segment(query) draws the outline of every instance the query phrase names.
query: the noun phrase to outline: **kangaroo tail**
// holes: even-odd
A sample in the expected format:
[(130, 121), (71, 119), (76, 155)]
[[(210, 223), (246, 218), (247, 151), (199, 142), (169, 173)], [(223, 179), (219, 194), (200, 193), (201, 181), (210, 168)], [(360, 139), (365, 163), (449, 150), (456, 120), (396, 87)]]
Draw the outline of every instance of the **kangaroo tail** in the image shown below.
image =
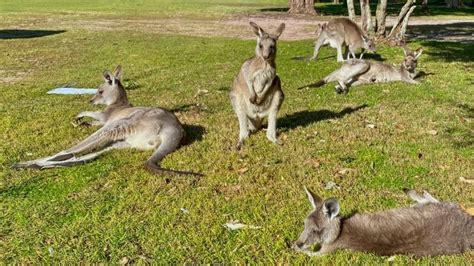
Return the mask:
[(304, 85), (304, 86), (298, 88), (297, 90), (301, 90), (307, 88), (314, 88), (323, 86), (325, 83), (326, 85), (326, 83), (325, 79), (322, 79), (314, 83), (308, 85)]
[(146, 170), (153, 174), (168, 175), (182, 175), (203, 176), (203, 174), (190, 171), (186, 171), (167, 169), (160, 166), (162, 159), (169, 154), (179, 148), (182, 139), (185, 133), (180, 129), (171, 127), (169, 128), (165, 128), (161, 133), (161, 144), (151, 157), (146, 161), (145, 166)]

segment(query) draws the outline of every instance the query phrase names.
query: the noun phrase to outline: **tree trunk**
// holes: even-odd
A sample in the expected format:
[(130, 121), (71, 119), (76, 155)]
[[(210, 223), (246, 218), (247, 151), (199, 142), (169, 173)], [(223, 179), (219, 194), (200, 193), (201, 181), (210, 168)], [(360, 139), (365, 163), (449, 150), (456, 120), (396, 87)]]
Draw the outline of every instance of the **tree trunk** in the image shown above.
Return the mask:
[(373, 29), (372, 21), (371, 16), (371, 12), (369, 2), (369, 0), (360, 0), (361, 14), (361, 27), (363, 31), (367, 33), (372, 31)]
[(422, 0), (422, 10), (427, 11), (428, 9), (428, 0)]
[(446, 1), (446, 6), (449, 8), (462, 8), (464, 6), (463, 1), (464, 0), (446, 0), (445, 3)]
[(387, 11), (387, 0), (380, 0), (377, 6), (376, 15), (376, 28), (375, 26), (376, 35), (381, 37), (385, 36), (385, 30)]
[(413, 5), (408, 12), (403, 21), (398, 38), (400, 39), (400, 40), (404, 38), (409, 19), (412, 13), (416, 7), (417, 6)]
[(345, 0), (347, 1), (347, 5), (349, 18), (350, 19), (353, 21), (355, 20), (355, 15), (354, 4), (353, 0)]
[(334, 5), (335, 4), (339, 4), (340, 2), (340, 0), (333, 0)]
[(396, 22), (393, 26), (388, 37), (393, 39), (402, 40), (404, 37), (404, 31), (402, 35), (402, 31), (403, 27), (405, 31), (408, 22), (409, 16), (410, 16), (416, 6), (414, 4), (416, 0), (407, 0), (406, 4), (403, 6), (400, 12)]
[(316, 12), (314, 8), (314, 0), (289, 0), (289, 9), (288, 13), (293, 14), (316, 14)]

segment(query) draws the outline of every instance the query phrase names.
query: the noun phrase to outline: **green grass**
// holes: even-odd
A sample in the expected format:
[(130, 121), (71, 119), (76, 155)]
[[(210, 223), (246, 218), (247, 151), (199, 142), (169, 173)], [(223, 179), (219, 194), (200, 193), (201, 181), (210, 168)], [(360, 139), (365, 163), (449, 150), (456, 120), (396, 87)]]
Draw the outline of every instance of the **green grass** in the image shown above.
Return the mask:
[[(354, 211), (367, 212), (407, 206), (412, 203), (400, 192), (405, 187), (428, 190), (438, 198), (472, 206), (472, 187), (459, 182), (459, 176), (472, 177), (474, 100), (473, 71), (474, 48), (471, 44), (427, 42), (410, 43), (411, 48), (422, 47), (426, 50), (419, 63), (420, 70), (426, 72), (419, 86), (395, 83), (352, 88), (348, 95), (335, 95), (332, 84), (313, 91), (296, 91), (297, 87), (317, 80), (338, 67), (333, 49), (324, 48), (318, 62), (293, 61), (292, 56), (311, 54), (312, 41), (279, 42), (277, 64), (286, 98), (280, 113), (278, 132), (285, 144), (280, 147), (268, 142), (263, 131), (252, 135), (241, 153), (232, 150), (237, 141), (238, 124), (230, 105), (228, 91), (242, 62), (253, 54), (255, 41), (220, 38), (202, 38), (144, 33), (131, 30), (87, 30), (70, 28), (65, 32), (38, 38), (0, 40), (0, 260), (4, 263), (26, 263), (119, 262), (124, 256), (133, 262), (189, 263), (232, 262), (255, 263), (388, 264), (387, 258), (362, 253), (343, 251), (320, 258), (310, 258), (290, 250), (289, 246), (303, 229), (303, 219), (310, 208), (302, 187), (306, 185), (324, 197), (335, 196), (340, 199), (344, 216)], [(130, 101), (137, 105), (182, 109), (176, 113), (183, 123), (188, 124), (193, 142), (167, 157), (162, 164), (167, 168), (196, 170), (206, 174), (204, 178), (154, 176), (143, 170), (143, 163), (152, 153), (132, 150), (113, 151), (88, 164), (70, 168), (39, 171), (12, 171), (9, 166), (18, 161), (48, 155), (65, 148), (93, 132), (94, 128), (75, 128), (70, 123), (80, 111), (98, 109), (88, 104), (89, 96), (62, 96), (45, 94), (49, 89), (65, 84), (74, 84), (80, 87), (96, 87), (101, 81), (101, 72), (118, 64), (123, 64)], [(416, 260), (408, 256), (395, 256), (395, 264), (409, 263), (465, 265), (472, 263), (472, 253)], [(387, 62), (399, 64), (402, 58), (401, 49), (381, 46), (378, 51)], [(262, 228), (228, 232), (222, 225), (232, 219)], [(339, 189), (323, 190), (328, 181), (337, 182)], [(69, 9), (60, 2), (50, 2), (60, 10)], [(17, 8), (28, 9), (25, 2), (16, 2)], [(345, 168), (353, 169), (342, 176), (339, 172)], [(429, 135), (426, 130), (437, 130), (437, 135)], [(14, 18), (20, 22), (28, 13)], [(365, 126), (370, 123), (377, 126), (373, 129)], [(82, 8), (92, 7), (87, 1)]]

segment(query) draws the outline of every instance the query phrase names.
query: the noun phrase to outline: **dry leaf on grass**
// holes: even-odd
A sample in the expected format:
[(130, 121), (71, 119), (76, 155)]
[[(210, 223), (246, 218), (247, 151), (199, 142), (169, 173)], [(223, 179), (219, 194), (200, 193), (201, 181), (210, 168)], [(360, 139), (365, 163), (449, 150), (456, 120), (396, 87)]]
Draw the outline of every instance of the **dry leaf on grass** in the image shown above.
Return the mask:
[(339, 188), (339, 187), (335, 182), (331, 181), (330, 181), (326, 183), (325, 190), (329, 190), (335, 188)]
[(246, 225), (241, 223), (237, 220), (232, 220), (227, 223), (223, 225), (223, 226), (232, 231), (233, 230), (237, 230), (245, 228), (252, 229), (257, 229), (261, 228), (260, 226)]
[(439, 133), (435, 130), (429, 130), (425, 133), (427, 133), (434, 136), (435, 135), (436, 135)]
[(474, 178), (469, 178), (461, 177), (459, 178), (461, 182), (469, 183), (470, 184), (474, 184)]

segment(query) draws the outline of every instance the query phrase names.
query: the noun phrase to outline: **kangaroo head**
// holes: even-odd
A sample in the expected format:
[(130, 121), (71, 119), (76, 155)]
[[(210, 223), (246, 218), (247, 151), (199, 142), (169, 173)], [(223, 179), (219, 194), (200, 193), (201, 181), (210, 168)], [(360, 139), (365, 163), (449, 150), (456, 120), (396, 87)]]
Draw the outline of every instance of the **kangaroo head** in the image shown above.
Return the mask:
[(106, 70), (103, 75), (104, 77), (104, 83), (99, 86), (96, 93), (90, 101), (90, 102), (94, 104), (98, 104), (111, 105), (119, 102), (128, 101), (127, 98), (126, 93), (121, 83), (122, 74), (123, 74), (121, 66), (119, 64), (116, 68), (113, 74)]
[(254, 32), (257, 36), (256, 55), (260, 57), (266, 61), (271, 61), (275, 59), (276, 55), (276, 43), (279, 37), (283, 31), (285, 27), (285, 25), (283, 22), (274, 33), (270, 34), (266, 32), (259, 26), (255, 22), (250, 22)]
[(421, 55), (423, 51), (422, 48), (419, 48), (415, 51), (413, 51), (405, 47), (404, 50), (404, 56), (405, 54), (404, 60), (402, 64), (403, 68), (405, 68), (409, 73), (414, 74), (417, 66), (417, 60)]
[(317, 25), (315, 32), (316, 36), (316, 38), (320, 36), (322, 33), (322, 32), (326, 30), (327, 26), (328, 23), (326, 21), (325, 23), (321, 23)]
[(370, 52), (375, 53), (376, 51), (375, 41), (372, 39), (365, 36), (362, 36), (363, 41), (364, 43), (364, 47), (366, 50)]
[(293, 248), (297, 250), (306, 250), (313, 244), (329, 244), (336, 240), (340, 232), (340, 218), (337, 216), (339, 212), (339, 204), (335, 198), (330, 198), (323, 200), (305, 187), (305, 190), (309, 200), (313, 208), (311, 212), (306, 218), (304, 222), (304, 229), (297, 241), (293, 244)]

